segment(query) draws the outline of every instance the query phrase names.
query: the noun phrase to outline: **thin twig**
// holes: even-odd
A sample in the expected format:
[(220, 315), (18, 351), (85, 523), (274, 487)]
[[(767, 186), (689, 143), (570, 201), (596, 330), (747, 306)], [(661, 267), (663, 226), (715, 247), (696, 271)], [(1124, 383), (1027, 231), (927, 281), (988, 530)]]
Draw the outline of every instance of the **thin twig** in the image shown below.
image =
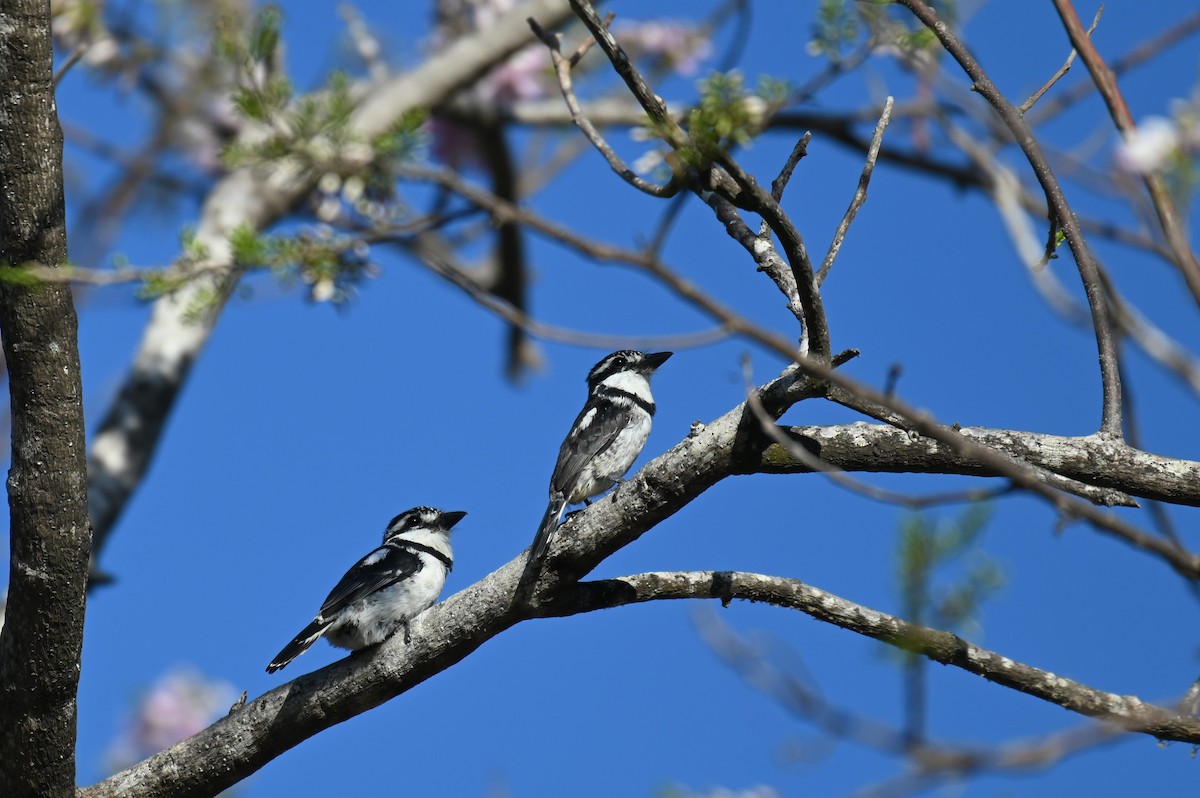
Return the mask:
[[(1106, 104), (1113, 122), (1123, 137), (1128, 138), (1136, 133), (1136, 126), (1113, 73), (1085, 33), (1071, 0), (1054, 0), (1055, 7), (1074, 46), (1079, 52)], [(1195, 302), (1200, 305), (1200, 265), (1190, 245), (1185, 228), (1161, 174), (1151, 171), (1142, 175), (1165, 238), (1174, 255), (1173, 259), (1180, 270)]]
[[(743, 356), (742, 362), (746, 391), (747, 404), (757, 420), (763, 433), (777, 445), (783, 447), (790, 456), (814, 472), (822, 474), (841, 487), (872, 500), (916, 510), (947, 504), (981, 501), (1000, 497), (1013, 491), (1012, 485), (991, 489), (975, 489), (928, 494), (920, 496), (884, 489), (850, 476), (847, 472), (810, 451), (799, 441), (788, 436), (767, 412), (751, 380), (750, 361), (749, 356)], [(1137, 504), (1130, 499), (1131, 504)]]
[(612, 170), (633, 187), (651, 196), (663, 198), (674, 196), (679, 190), (679, 186), (674, 179), (661, 186), (642, 178), (627, 166), (583, 113), (573, 87), (571, 75), (571, 61), (562, 56), (560, 38), (544, 30), (532, 17), (528, 22), (532, 31), (548, 48), (563, 96), (574, 122), (598, 151), (602, 154)]
[(398, 169), (397, 176), (402, 179), (413, 179), (431, 182), (455, 192), (493, 214), (501, 221), (516, 221), (599, 261), (623, 263), (639, 268), (658, 280), (679, 296), (707, 314), (731, 334), (741, 335), (791, 359), (794, 349), (782, 338), (718, 302), (695, 284), (666, 265), (651, 251), (635, 251), (592, 240), (529, 211), (505, 202), (491, 193), (467, 183), (451, 170), (406, 166)]
[[(1040, 88), (1018, 107), (1021, 114), (1027, 113), (1037, 101), (1069, 71), (1079, 51), (1073, 48), (1065, 62), (1053, 76)], [(1102, 3), (1098, 9), (1091, 25), (1087, 31), (1087, 35), (1090, 39), (1103, 13), (1104, 7)]]
[(53, 85), (56, 89), (62, 80), (72, 67), (79, 62), (91, 45), (91, 41), (78, 43), (55, 73), (53, 79)]
[(867, 190), (879, 153), (884, 132), (889, 123), (894, 102), (893, 96), (888, 96), (882, 113), (874, 131), (860, 179), (851, 203), (838, 226), (822, 265), (816, 275), (817, 286), (822, 285), (832, 267), (851, 224), (867, 198)]
[[(709, 168), (706, 174), (696, 175), (702, 185), (696, 187), (703, 197), (704, 188), (721, 194), (736, 206), (760, 214), (778, 237), (793, 272), (804, 315), (804, 334), (811, 339), (813, 356), (828, 363), (830, 349), (828, 324), (802, 236), (774, 199), (729, 156), (720, 156), (715, 161), (722, 169)], [(586, 0), (570, 0), (571, 7), (597, 41), (618, 74), (650, 117), (657, 133), (676, 151), (695, 152), (695, 148), (687, 134), (671, 114), (665, 103), (651, 88), (603, 24), (591, 3)]]
[(790, 661), (782, 665), (757, 639), (752, 641), (734, 631), (711, 608), (704, 612), (698, 607), (693, 615), (698, 632), (705, 643), (751, 687), (774, 699), (785, 709), (815, 725), (827, 735), (907, 760), (912, 771), (924, 778), (936, 776), (946, 779), (984, 772), (1020, 772), (1049, 766), (1068, 756), (1124, 736), (1125, 732), (1112, 726), (1092, 723), (1069, 730), (1051, 733), (1040, 738), (985, 746), (944, 742), (924, 742), (914, 746), (902, 730), (834, 704), (807, 679), (793, 651), (784, 650)]
[[(974, 83), (973, 88), (981, 94), (1000, 116), (1027, 158), (1045, 194), (1052, 219), (1064, 232), (1075, 259), (1091, 312), (1098, 353), (1102, 384), (1101, 434), (1119, 439), (1122, 435), (1121, 412), (1121, 385), (1114, 330), (1099, 277), (1099, 268), (1071, 207), (1032, 130), (1024, 118), (1005, 97), (969, 51), (932, 7), (922, 0), (896, 0), (911, 11), (933, 33)], [(1076, 42), (1081, 54), (1086, 58), (1085, 45)]]
[(730, 337), (731, 331), (723, 326), (688, 334), (645, 336), (625, 336), (591, 333), (541, 322), (503, 298), (482, 288), (456, 260), (452, 248), (435, 233), (424, 233), (406, 240), (392, 241), (410, 252), (433, 272), (464, 292), (473, 300), (505, 321), (538, 338), (576, 345), (604, 348), (691, 348), (707, 345)]
[[(1112, 63), (1111, 68), (1114, 75), (1119, 76), (1147, 62), (1165, 50), (1200, 30), (1200, 12), (1195, 12), (1168, 27), (1152, 38), (1140, 44)], [(1062, 112), (1066, 108), (1088, 96), (1097, 87), (1091, 82), (1081, 82), (1070, 87), (1046, 101), (1030, 117), (1031, 125), (1039, 125)]]
[[(585, 38), (570, 57), (568, 61), (570, 67), (574, 68), (591, 49), (597, 43), (594, 37), (589, 36)], [(611, 26), (616, 16), (615, 12), (609, 12), (604, 19), (604, 25), (606, 28)]]
[(806, 131), (798, 140), (776, 179), (771, 183), (771, 196), (777, 202), (781, 202), (785, 188), (790, 181), (794, 170), (801, 159), (807, 155), (807, 148), (812, 136), (811, 131)]

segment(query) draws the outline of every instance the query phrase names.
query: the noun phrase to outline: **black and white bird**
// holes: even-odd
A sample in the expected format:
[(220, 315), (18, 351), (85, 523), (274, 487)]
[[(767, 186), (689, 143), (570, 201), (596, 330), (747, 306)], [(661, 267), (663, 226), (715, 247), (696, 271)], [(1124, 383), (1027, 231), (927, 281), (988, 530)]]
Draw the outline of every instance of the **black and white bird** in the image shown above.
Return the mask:
[(467, 513), (459, 511), (443, 511), (428, 507), (416, 507), (394, 517), (386, 528), (382, 545), (353, 565), (328, 595), (314, 620), (274, 657), (266, 669), (269, 674), (281, 669), (305, 651), (322, 635), (334, 646), (355, 650), (380, 643), (403, 628), (408, 643), (408, 622), (437, 601), (453, 563), (449, 538), (451, 530)]
[(632, 350), (619, 350), (601, 359), (588, 374), (588, 398), (561, 446), (549, 489), (549, 503), (532, 546), (531, 560), (536, 561), (542, 558), (567, 506), (589, 500), (619, 482), (638, 457), (649, 435), (655, 408), (649, 378), (673, 353), (648, 353)]

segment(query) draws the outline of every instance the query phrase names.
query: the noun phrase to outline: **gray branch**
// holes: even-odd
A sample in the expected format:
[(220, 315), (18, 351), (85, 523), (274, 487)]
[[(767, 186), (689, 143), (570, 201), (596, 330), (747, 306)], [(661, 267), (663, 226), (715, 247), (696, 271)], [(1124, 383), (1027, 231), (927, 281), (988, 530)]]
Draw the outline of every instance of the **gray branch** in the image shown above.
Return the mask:
[[(967, 439), (1066, 478), (1095, 487), (1174, 504), (1200, 506), (1200, 462), (1178, 459), (1148, 453), (1102, 436), (1071, 437), (1020, 431), (965, 426), (957, 431)], [(828, 463), (845, 471), (868, 472), (957, 474), (975, 476), (997, 476), (996, 471), (970, 457), (958, 454), (944, 443), (888, 425), (860, 423), (846, 425), (785, 427), (787, 434)], [(815, 470), (774, 444), (763, 451), (760, 462), (747, 465), (762, 473), (801, 473)], [(1103, 495), (1088, 497), (1103, 504)]]
[(718, 599), (727, 604), (734, 599), (766, 603), (799, 610), (816, 619), (962, 669), (993, 682), (1055, 704), (1085, 716), (1106, 720), (1127, 729), (1163, 739), (1200, 743), (1200, 718), (1144, 702), (1136, 697), (1105, 692), (1012, 659), (970, 643), (952, 633), (921, 626), (847, 600), (794, 579), (752, 573), (703, 571), (646, 573), (579, 584), (557, 596), (547, 614), (564, 616), (634, 603), (670, 599)]

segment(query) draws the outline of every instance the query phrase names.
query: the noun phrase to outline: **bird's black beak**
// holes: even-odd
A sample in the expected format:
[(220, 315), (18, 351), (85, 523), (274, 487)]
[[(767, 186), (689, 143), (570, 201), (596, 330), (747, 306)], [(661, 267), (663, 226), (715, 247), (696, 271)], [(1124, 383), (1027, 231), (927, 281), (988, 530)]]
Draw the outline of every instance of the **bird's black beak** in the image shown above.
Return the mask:
[(446, 522), (447, 528), (452, 528), (468, 514), (464, 511), (443, 511), (442, 516), (443, 520)]
[(652, 371), (657, 369), (668, 359), (672, 356), (673, 352), (667, 351), (668, 352), (650, 353), (645, 354), (644, 363)]

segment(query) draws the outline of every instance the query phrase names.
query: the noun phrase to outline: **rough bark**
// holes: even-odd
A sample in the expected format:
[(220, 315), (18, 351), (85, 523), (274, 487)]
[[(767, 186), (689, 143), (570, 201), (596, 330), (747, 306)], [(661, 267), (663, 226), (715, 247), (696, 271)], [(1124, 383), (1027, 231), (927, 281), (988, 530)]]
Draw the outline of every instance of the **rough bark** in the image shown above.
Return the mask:
[[(1144, 452), (1121, 442), (1098, 436), (1070, 437), (1023, 431), (964, 426), (958, 431), (968, 439), (1086, 485), (1115, 489), (1137, 497), (1188, 506), (1200, 506), (1200, 463)], [(785, 432), (826, 463), (851, 472), (927, 473), (996, 476), (996, 471), (971, 458), (960, 455), (943, 443), (890, 425), (859, 423), (846, 425), (787, 427)], [(814, 469), (789, 455), (782, 445), (771, 444), (759, 450), (761, 456), (744, 464), (747, 473), (806, 473)]]
[[(11, 558), (6, 616), (0, 636), (0, 794), (10, 798), (75, 795), (76, 696), (82, 640), (90, 530), (87, 519), (85, 448), (76, 318), (70, 288), (64, 284), (21, 286), (10, 280), (0, 284), (0, 331), (8, 364), (12, 423), (11, 467), (8, 478)], [(18, 267), (29, 262), (55, 266), (66, 261), (61, 134), (54, 101), (49, 0), (9, 0), (0, 12), (0, 219), (0, 264)]]

